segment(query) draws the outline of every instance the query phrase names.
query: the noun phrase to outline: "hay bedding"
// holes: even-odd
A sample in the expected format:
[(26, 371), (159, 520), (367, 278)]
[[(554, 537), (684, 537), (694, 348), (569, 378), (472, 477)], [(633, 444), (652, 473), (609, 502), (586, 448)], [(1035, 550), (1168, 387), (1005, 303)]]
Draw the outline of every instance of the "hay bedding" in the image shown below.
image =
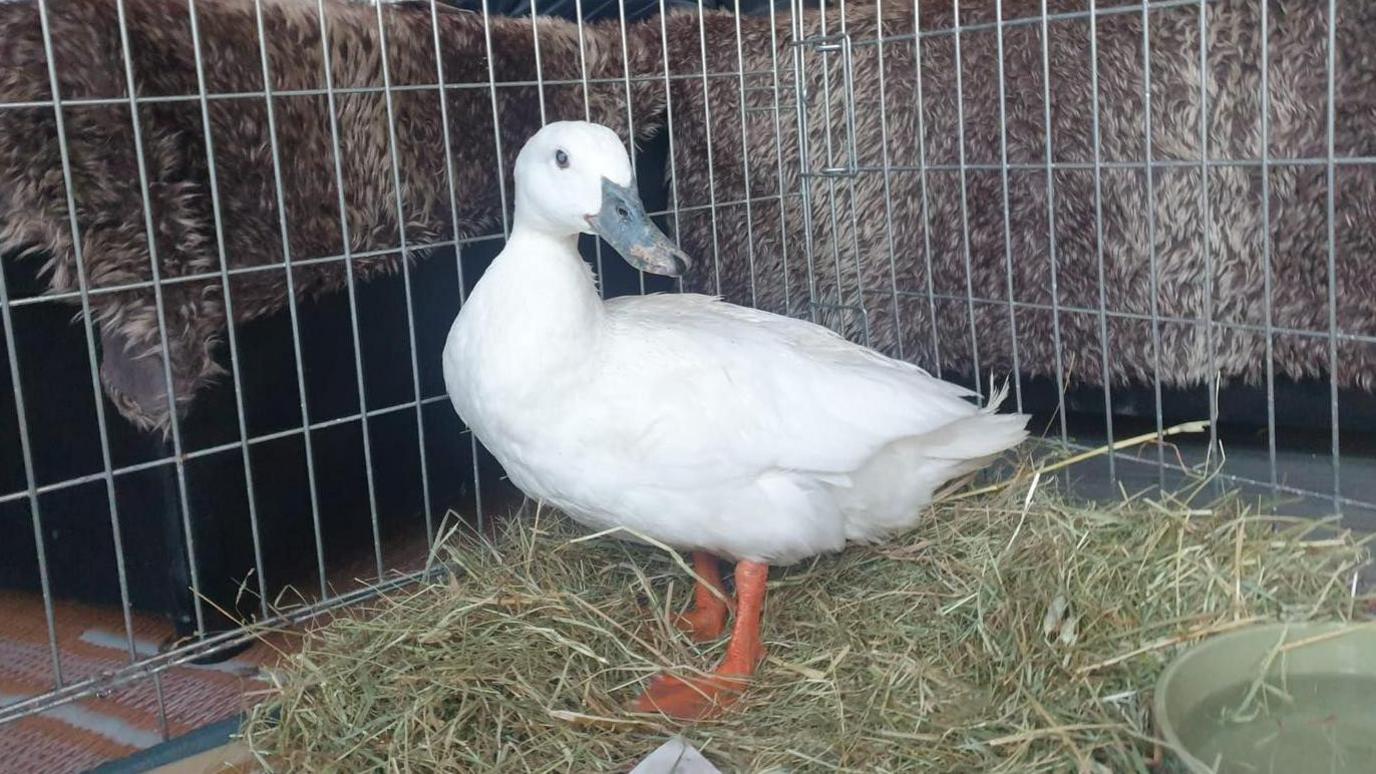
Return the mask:
[[(1046, 477), (1033, 487), (1026, 476), (1003, 491), (947, 500), (909, 534), (884, 546), (860, 547), (772, 574), (764, 630), (770, 656), (737, 713), (682, 731), (722, 771), (1145, 771), (1157, 756), (1148, 709), (1154, 678), (1173, 654), (1192, 640), (1261, 619), (1347, 618), (1355, 609), (1348, 583), (1366, 559), (1365, 543), (1345, 534), (1317, 539), (1316, 522), (1261, 515), (1235, 495), (1201, 506), (1198, 491), (1095, 508), (1072, 504)], [(452, 538), (444, 550), (448, 579), (384, 597), (362, 613), (339, 618), (317, 630), (275, 677), (270, 697), (254, 711), (244, 733), (262, 762), (274, 770), (537, 771), (627, 771), (677, 729), (655, 718), (629, 715), (621, 709), (663, 665), (702, 670), (715, 664), (725, 643), (696, 646), (668, 625), (667, 613), (687, 605), (691, 579), (671, 555), (611, 539), (585, 540), (578, 526), (548, 512), (507, 520), (493, 538)]]

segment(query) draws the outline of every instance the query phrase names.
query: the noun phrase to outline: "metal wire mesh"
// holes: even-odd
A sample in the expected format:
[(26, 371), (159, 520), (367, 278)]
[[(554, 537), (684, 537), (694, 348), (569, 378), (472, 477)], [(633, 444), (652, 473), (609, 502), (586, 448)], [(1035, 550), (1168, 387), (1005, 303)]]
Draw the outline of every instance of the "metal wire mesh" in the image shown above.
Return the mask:
[[(1, 111), (47, 111), (52, 117), (65, 201), (52, 203), (64, 212), (76, 270), (75, 289), (15, 295), (0, 271), (0, 300), (15, 423), (13, 467), (23, 485), (0, 493), (0, 507), (15, 506), (31, 525), (51, 663), (51, 689), (0, 706), (1, 723), (144, 680), (155, 685), (162, 735), (169, 733), (160, 676), (167, 668), (239, 644), (251, 634), (208, 628), (193, 516), (191, 467), (204, 459), (239, 459), (254, 563), (250, 581), (260, 623), (295, 623), (415, 579), (419, 572), (392, 573), (385, 556), (377, 466), (399, 452), (374, 437), (378, 422), (407, 415), (426, 544), (434, 543), (445, 507), (481, 524), (494, 513), (482, 485), (482, 452), (469, 436), (470, 468), (457, 473), (434, 456), (435, 412), (449, 411), (443, 391), (426, 390), (425, 363), (439, 358), (418, 326), (412, 257), (453, 250), (457, 309), (476, 274), (471, 253), (500, 245), (510, 227), (502, 96), (534, 88), (541, 124), (547, 120), (547, 96), (564, 87), (581, 92), (583, 117), (591, 119), (602, 88), (619, 89), (626, 137), (656, 119), (667, 146), (663, 216), (678, 235), (691, 218), (706, 218), (702, 259), (711, 258), (709, 288), (723, 286), (723, 261), (743, 257), (748, 282), (732, 300), (754, 304), (767, 289), (779, 289), (785, 311), (835, 325), (865, 342), (879, 319), (901, 320), (910, 307), (925, 310), (888, 349), (943, 373), (948, 351), (967, 347), (939, 334), (936, 322), (946, 307), (961, 308), (968, 330), (968, 377), (982, 389), (981, 352), (998, 332), (980, 326), (984, 307), (1004, 313), (1017, 406), (1032, 400), (1018, 341), (1028, 315), (1050, 315), (1055, 391), (1046, 415), (1054, 436), (1071, 445), (1113, 444), (1123, 421), (1110, 372), (1117, 323), (1147, 326), (1153, 359), (1146, 416), (1158, 432), (1168, 424), (1162, 360), (1167, 327), (1202, 328), (1214, 363), (1216, 336), (1244, 334), (1264, 337), (1264, 459), (1248, 470), (1222, 469), (1232, 482), (1307, 497), (1321, 512), (1376, 513), (1364, 450), (1347, 477), (1339, 383), (1340, 345), (1372, 346), (1376, 332), (1343, 330), (1338, 323), (1337, 192), (1341, 170), (1371, 167), (1376, 157), (1335, 149), (1338, 3), (1326, 6), (1326, 93), (1310, 96), (1325, 109), (1323, 155), (1272, 158), (1270, 3), (1260, 3), (1258, 147), (1255, 156), (1211, 157), (1210, 78), (1197, 76), (1197, 156), (1158, 155), (1154, 146), (1152, 17), (1183, 11), (1197, 16), (1196, 75), (1210, 71), (1210, 17), (1219, 0), (1054, 3), (976, 4), (875, 1), (876, 17), (901, 6), (912, 27), (851, 26), (856, 13), (870, 4), (823, 1), (816, 10), (768, 8), (763, 26), (735, 13), (731, 40), (715, 38), (704, 13), (697, 16), (697, 69), (673, 69), (668, 14), (642, 23), (658, 33), (657, 72), (633, 71), (626, 4), (618, 3), (621, 73), (609, 78), (591, 71), (583, 26), (577, 27), (579, 78), (546, 77), (538, 25), (531, 25), (536, 78), (512, 79), (497, 70), (491, 11), (481, 3), (486, 82), (456, 82), (445, 69), (442, 3), (374, 8), (382, 83), (373, 86), (341, 85), (329, 18), (344, 6), (316, 0), (322, 88), (282, 88), (269, 53), (263, 0), (243, 0), (253, 13), (260, 90), (217, 91), (210, 79), (203, 39), (204, 4), (185, 0), (196, 88), (185, 94), (144, 94), (136, 69), (125, 0), (112, 0), (120, 41), (122, 97), (63, 95), (49, 0), (35, 0), (51, 98), (0, 101)], [(165, 452), (122, 463), (112, 451), (115, 419), (102, 392), (95, 299), (151, 290), (160, 340), (170, 340), (166, 291), (213, 282), (235, 321), (234, 281), (272, 274), (284, 284), (292, 363), (283, 391), (300, 412), (294, 426), (254, 433), (246, 400), (245, 352), (234, 323), (224, 329), (233, 420), (228, 440), (193, 446), (173, 409)], [(1162, 264), (1157, 238), (1177, 225), (1157, 222), (1154, 201), (1164, 175), (1197, 171), (1199, 223), (1210, 224), (1210, 178), (1219, 169), (1244, 169), (1260, 177), (1262, 322), (1217, 319), (1214, 257), (1207, 233), (1201, 240), (1204, 311), (1199, 318), (1166, 314), (1159, 305)], [(45, 525), (58, 494), (90, 485), (103, 487), (127, 643), (127, 665), (100, 674), (73, 676), (63, 670)], [(149, 278), (95, 283), (87, 274), (69, 120), (75, 110), (124, 107), (132, 134)], [(439, 110), (445, 178), (434, 206), (456, 224), (471, 192), (461, 189), (454, 145), (470, 115), (453, 115), (446, 93), (485, 92), (492, 116), (492, 172), (499, 217), (482, 232), (417, 239), (409, 233), (398, 100), (429, 95)], [(29, 404), (46, 377), (18, 343), (19, 313), (55, 305), (79, 305), (100, 463), (85, 473), (46, 481), (39, 475)], [(137, 652), (123, 533), (130, 519), (144, 518), (120, 498), (121, 482), (150, 471), (168, 475), (175, 490), (197, 638), (152, 657)], [(218, 268), (164, 276), (144, 131), (149, 109), (184, 104), (197, 110)], [(1271, 303), (1281, 277), (1272, 276), (1272, 178), (1280, 167), (1323, 171), (1328, 306), (1321, 330), (1277, 325)], [(215, 105), (262, 102), (281, 260), (234, 266), (219, 182), (237, 171), (216, 166)], [(338, 217), (340, 250), (327, 256), (294, 253), (287, 178), (294, 172), (278, 141), (282, 99), (325, 100), (335, 198), (323, 204)], [(300, 439), (313, 548), (313, 586), (305, 604), (279, 611), (261, 529), (266, 485), (259, 456), (271, 443)], [(330, 265), (344, 268), (352, 369), (339, 377), (357, 392), (357, 410), (319, 418), (312, 408), (296, 272)], [(338, 474), (316, 466), (327, 432), (357, 426), (369, 521), (373, 587), (340, 591), (332, 582), (326, 547), (331, 517), (322, 497)], [(1327, 481), (1289, 481), (1289, 468), (1313, 464), (1279, 438), (1288, 407), (1277, 394), (1277, 341), (1319, 339), (1327, 346)], [(396, 237), (380, 249), (358, 249), (343, 159), (350, 153), (342, 103), (381, 95)], [(1108, 158), (1102, 137), (1100, 30), (1106, 19), (1135, 18), (1140, 34), (1141, 159)], [(1140, 173), (1145, 197), (1147, 310), (1111, 308), (1106, 270), (1105, 176)], [(404, 314), (396, 346), (406, 349), (405, 400), (379, 399), (363, 334), (373, 324), (363, 307), (359, 261), (399, 255)], [(1058, 181), (1071, 174), (1091, 175), (1096, 304), (1066, 303), (1061, 294)], [(1054, 88), (1060, 66), (1048, 41), (1066, 30), (1082, 36), (1090, 84), (1089, 159), (1058, 157)], [(996, 160), (967, 159), (968, 135), (989, 131), (971, 121), (964, 45), (982, 35), (994, 37)], [(1011, 155), (1008, 55), (1031, 39), (1042, 92), (1033, 127), (1042, 135), (1040, 159)], [(1093, 318), (1100, 374), (1090, 428), (1073, 426), (1066, 388), (1075, 353), (1065, 351), (1062, 323), (1069, 314)], [(432, 83), (393, 82), (388, 15), (426, 13), (435, 66)], [(924, 85), (924, 46), (948, 45), (954, 80), (955, 158), (936, 148), (928, 105), (936, 96)], [(1110, 455), (1100, 478), (1111, 486), (1144, 472), (1157, 483), (1220, 452), (1216, 421), (1205, 445), (1175, 458), (1161, 445), (1148, 457)], [(956, 197), (962, 288), (944, 289), (934, 278), (936, 195)], [(1018, 297), (1014, 269), (1028, 238), (1045, 241), (1047, 300)], [(1043, 232), (1020, 236), (1013, 215), (1024, 179), (1040, 180), (1044, 190)], [(990, 262), (975, 254), (971, 217), (992, 210), (1002, 225)], [(433, 494), (438, 476), (467, 476), (473, 488), (463, 503), (442, 501)], [(635, 115), (633, 88), (662, 90), (662, 119)], [(866, 210), (860, 187), (878, 177), (883, 211)], [(974, 277), (995, 271), (1005, 297), (980, 295)], [(997, 179), (995, 200), (974, 199), (971, 187), (981, 174)], [(900, 244), (896, 219), (920, 221), (918, 244)], [(1208, 419), (1220, 417), (1218, 377), (1205, 386)], [(168, 397), (177, 394), (171, 360), (162, 357), (160, 375)], [(688, 164), (706, 170), (702, 190), (684, 190)], [(589, 250), (603, 278), (611, 262), (598, 243)], [(901, 88), (886, 80), (897, 62), (912, 72)], [(754, 131), (767, 136), (770, 154), (753, 155)], [(926, 282), (913, 283), (899, 265), (920, 266)], [(756, 265), (767, 257), (782, 262), (778, 276)], [(708, 127), (684, 144), (687, 123)], [(674, 104), (686, 85), (702, 96)], [(747, 50), (758, 43), (767, 53), (767, 66)], [(904, 154), (895, 152), (896, 135), (906, 132)], [(654, 289), (639, 275), (633, 290)]]

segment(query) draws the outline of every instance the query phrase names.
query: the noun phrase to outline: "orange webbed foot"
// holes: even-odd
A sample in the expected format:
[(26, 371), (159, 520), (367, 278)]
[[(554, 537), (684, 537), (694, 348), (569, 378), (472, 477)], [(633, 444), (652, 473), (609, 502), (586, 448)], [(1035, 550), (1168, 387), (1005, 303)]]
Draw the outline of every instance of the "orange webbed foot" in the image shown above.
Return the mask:
[(743, 675), (727, 675), (719, 673), (705, 676), (679, 677), (664, 674), (654, 679), (648, 689), (634, 702), (634, 710), (643, 713), (660, 713), (677, 720), (692, 721), (712, 718), (735, 703), (748, 686), (748, 677)]
[(706, 642), (715, 640), (721, 637), (726, 630), (727, 610), (724, 605), (719, 607), (696, 608), (686, 613), (676, 616), (673, 620), (673, 625), (696, 642)]
[(693, 610), (677, 616), (671, 622), (697, 642), (717, 640), (725, 631), (730, 608), (720, 574), (718, 558), (706, 552), (694, 552), (694, 570), (698, 577), (695, 586)]
[(678, 720), (689, 721), (711, 718), (734, 703), (748, 686), (750, 678), (766, 654), (759, 636), (759, 622), (767, 575), (767, 565), (742, 561), (737, 566), (738, 610), (731, 641), (722, 664), (710, 675), (686, 677), (662, 675), (654, 679), (646, 690), (633, 704), (634, 711), (646, 713), (659, 713)]

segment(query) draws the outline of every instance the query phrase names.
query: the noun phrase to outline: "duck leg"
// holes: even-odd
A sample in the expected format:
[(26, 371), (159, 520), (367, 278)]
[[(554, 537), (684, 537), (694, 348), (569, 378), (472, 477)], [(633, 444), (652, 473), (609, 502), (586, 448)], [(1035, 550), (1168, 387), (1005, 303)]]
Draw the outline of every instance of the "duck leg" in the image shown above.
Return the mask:
[(733, 702), (745, 688), (766, 653), (760, 638), (760, 622), (769, 565), (741, 560), (736, 567), (737, 610), (731, 639), (724, 659), (712, 674), (700, 677), (659, 676), (635, 702), (636, 711), (649, 713), (658, 712), (680, 720), (695, 720), (710, 717)]
[(693, 609), (677, 617), (674, 622), (679, 629), (687, 633), (696, 641), (708, 641), (718, 639), (725, 630), (728, 610), (725, 591), (721, 578), (718, 558), (710, 553), (698, 551), (693, 553), (694, 569), (698, 579), (695, 585)]

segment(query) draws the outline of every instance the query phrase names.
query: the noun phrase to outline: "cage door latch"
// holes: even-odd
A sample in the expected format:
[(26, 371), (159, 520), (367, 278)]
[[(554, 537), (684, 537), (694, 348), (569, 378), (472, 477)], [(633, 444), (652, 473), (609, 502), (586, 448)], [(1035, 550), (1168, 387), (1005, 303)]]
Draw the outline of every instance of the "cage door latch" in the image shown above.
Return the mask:
[(801, 174), (805, 177), (837, 178), (842, 177), (853, 177), (858, 173), (859, 161), (856, 145), (855, 116), (855, 92), (851, 35), (847, 32), (825, 35), (816, 35), (794, 40), (793, 45), (798, 49), (795, 60), (799, 97), (797, 104), (800, 128), (806, 137), (809, 122), (807, 112), (811, 95), (809, 85), (812, 81), (806, 71), (809, 59), (808, 51), (815, 52), (821, 59), (821, 85), (826, 135), (829, 142), (833, 131), (831, 109), (836, 100), (836, 85), (831, 82), (829, 57), (840, 56), (841, 66), (840, 98), (844, 116), (844, 137), (840, 154), (835, 154), (837, 149), (828, 142), (827, 147), (820, 149), (826, 156), (825, 163), (814, 169), (810, 153), (803, 153)]

